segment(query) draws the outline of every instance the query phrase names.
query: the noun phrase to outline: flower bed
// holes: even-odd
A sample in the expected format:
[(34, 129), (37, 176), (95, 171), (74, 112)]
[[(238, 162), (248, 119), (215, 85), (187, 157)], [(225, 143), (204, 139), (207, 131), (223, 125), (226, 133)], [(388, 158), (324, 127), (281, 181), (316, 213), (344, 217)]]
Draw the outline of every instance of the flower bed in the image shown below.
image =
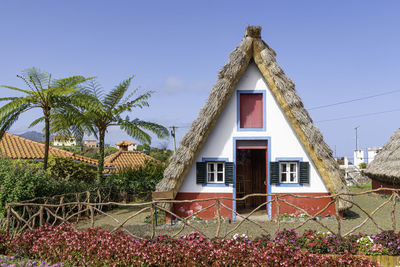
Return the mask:
[[(233, 266), (251, 265), (272, 266), (278, 265), (287, 266), (293, 266), (297, 265), (306, 266), (376, 266), (376, 263), (365, 257), (352, 255), (361, 251), (360, 248), (366, 245), (357, 241), (364, 237), (359, 235), (341, 239), (333, 235), (319, 233), (308, 231), (302, 237), (292, 230), (285, 230), (281, 232), (272, 240), (267, 235), (251, 240), (242, 234), (236, 234), (230, 239), (210, 239), (197, 233), (193, 233), (174, 239), (165, 235), (161, 235), (152, 240), (146, 239), (142, 240), (136, 239), (121, 231), (113, 233), (99, 228), (94, 228), (83, 231), (77, 230), (70, 225), (56, 226), (44, 226), (34, 230), (30, 230), (12, 238), (5, 234), (1, 240), (0, 247), (4, 247), (4, 253), (18, 257), (33, 258), (55, 263), (60, 262), (77, 266), (89, 265), (94, 266), (123, 266), (127, 265), (140, 266), (198, 266), (202, 265)], [(376, 237), (382, 244), (392, 242), (392, 238), (383, 234)], [(339, 253), (342, 255), (336, 256), (323, 255), (318, 253)], [(393, 253), (389, 248), (386, 253)]]
[(55, 264), (48, 263), (44, 261), (39, 261), (27, 259), (20, 258), (12, 256), (0, 256), (0, 266), (3, 267), (11, 267), (22, 266), (29, 267), (27, 266), (36, 267), (54, 267), (63, 266), (65, 265), (61, 263)]

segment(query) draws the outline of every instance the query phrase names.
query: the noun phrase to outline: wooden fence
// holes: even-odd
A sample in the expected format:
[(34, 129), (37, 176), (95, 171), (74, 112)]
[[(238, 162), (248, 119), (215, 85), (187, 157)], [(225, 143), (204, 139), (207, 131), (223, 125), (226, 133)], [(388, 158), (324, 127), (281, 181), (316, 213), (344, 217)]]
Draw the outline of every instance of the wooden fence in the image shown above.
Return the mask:
[[(399, 190), (387, 188), (383, 188), (363, 192), (313, 197), (309, 196), (290, 194), (253, 194), (240, 198), (217, 197), (213, 198), (189, 200), (155, 200), (144, 203), (122, 203), (109, 201), (111, 192), (102, 192), (98, 189), (81, 193), (57, 196), (53, 198), (42, 198), (16, 203), (7, 203), (7, 209), (6, 228), (12, 233), (19, 233), (27, 229), (32, 229), (45, 224), (62, 224), (68, 222), (77, 222), (82, 219), (87, 220), (93, 228), (97, 215), (104, 215), (112, 219), (117, 224), (112, 231), (123, 229), (128, 233), (137, 238), (142, 238), (126, 228), (126, 224), (131, 220), (141, 214), (150, 212), (151, 220), (150, 224), (151, 230), (149, 237), (154, 238), (157, 230), (157, 210), (162, 211), (182, 222), (181, 226), (172, 236), (176, 237), (187, 227), (204, 235), (203, 231), (190, 221), (203, 212), (212, 208), (215, 210), (216, 237), (227, 237), (233, 234), (246, 222), (253, 224), (260, 229), (260, 234), (269, 232), (265, 225), (252, 217), (257, 211), (267, 207), (269, 203), (275, 203), (276, 217), (272, 220), (276, 226), (275, 234), (282, 230), (282, 225), (284, 221), (280, 208), (282, 204), (288, 205), (305, 215), (303, 221), (292, 229), (296, 230), (310, 222), (315, 222), (328, 231), (337, 235), (344, 237), (354, 233), (370, 220), (379, 231), (388, 230), (381, 227), (375, 220), (374, 215), (385, 206), (390, 205), (390, 213), (391, 227), (392, 231), (397, 231), (396, 218), (396, 208), (399, 198)], [(322, 213), (332, 205), (337, 205), (340, 200), (349, 202), (367, 216), (363, 221), (346, 232), (342, 231), (343, 220), (337, 209), (334, 218), (336, 222), (336, 228), (330, 226), (320, 219)], [(393, 193), (370, 213), (356, 202), (343, 199), (345, 195), (357, 196), (374, 193), (379, 193), (378, 190), (385, 190)], [(224, 204), (224, 201), (242, 201), (252, 197), (270, 197), (268, 201), (261, 204), (246, 215), (241, 214)], [(329, 198), (330, 202), (314, 214), (310, 214), (304, 209), (286, 200), (287, 196), (299, 198), (308, 198), (318, 200)], [(186, 217), (181, 217), (167, 207), (177, 203), (192, 203), (195, 202), (204, 202), (213, 203), (199, 210)], [(220, 215), (222, 209), (227, 209), (241, 219), (221, 236), (221, 227), (223, 220)], [(108, 211), (116, 207), (131, 207), (137, 209), (125, 219), (119, 220)], [(67, 197), (72, 201), (66, 202)]]

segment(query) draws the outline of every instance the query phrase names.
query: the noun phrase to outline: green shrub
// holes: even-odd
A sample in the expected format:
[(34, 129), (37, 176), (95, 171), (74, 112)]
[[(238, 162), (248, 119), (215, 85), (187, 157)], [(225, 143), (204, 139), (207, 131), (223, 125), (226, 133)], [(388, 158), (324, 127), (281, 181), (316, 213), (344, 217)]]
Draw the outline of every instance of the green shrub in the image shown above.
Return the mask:
[(94, 187), (96, 185), (82, 181), (74, 181), (53, 179), (49, 172), (44, 171), (41, 166), (43, 164), (34, 163), (32, 164), (27, 161), (16, 160), (0, 159), (0, 214), (5, 214), (5, 204), (12, 202), (19, 202), (25, 200), (29, 200), (38, 197), (49, 197), (60, 194), (69, 193), (82, 192)]
[(51, 157), (49, 161), (48, 168), (47, 170), (53, 179), (60, 181), (83, 182), (90, 183), (94, 183), (96, 179), (96, 168), (84, 163), (76, 162), (71, 158), (55, 157)]
[(148, 161), (143, 165), (134, 169), (126, 169), (110, 176), (108, 182), (110, 184), (129, 194), (132, 194), (141, 197), (145, 197), (150, 195), (155, 189), (156, 184), (162, 179), (165, 166), (157, 162), (152, 161)]
[(22, 161), (13, 161), (5, 159), (0, 159), (0, 213), (5, 213), (5, 204), (11, 202), (17, 202), (23, 200), (31, 199), (35, 197), (49, 194), (48, 190), (50, 177), (48, 173), (41, 169)]
[(359, 166), (360, 169), (365, 169), (367, 166), (367, 164), (363, 162), (364, 163), (360, 163)]

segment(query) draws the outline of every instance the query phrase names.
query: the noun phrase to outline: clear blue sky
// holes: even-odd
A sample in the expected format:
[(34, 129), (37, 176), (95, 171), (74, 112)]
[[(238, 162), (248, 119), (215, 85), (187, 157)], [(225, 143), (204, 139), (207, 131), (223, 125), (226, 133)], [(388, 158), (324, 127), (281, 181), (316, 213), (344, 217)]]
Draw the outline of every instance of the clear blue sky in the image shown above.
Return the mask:
[[(134, 1), (1, 1), (0, 6), (0, 84), (24, 86), (16, 75), (26, 68), (35, 66), (52, 73), (55, 78), (78, 74), (97, 77), (107, 91), (131, 75), (135, 75), (133, 87), (156, 91), (151, 100), (151, 107), (129, 115), (168, 125), (188, 126), (196, 117), (217, 77), (217, 72), (226, 62), (229, 54), (241, 40), (247, 25), (259, 25), (263, 26), (262, 37), (277, 53), (277, 61), (296, 84), (297, 90), (307, 108), (400, 89), (400, 1)], [(323, 133), (326, 140), (338, 156), (351, 155), (355, 145), (355, 126), (359, 126), (359, 143), (361, 148), (385, 144), (400, 125), (400, 112), (386, 113), (380, 115), (326, 122), (317, 121), (400, 108), (400, 93), (318, 110), (311, 110), (310, 114)], [(31, 112), (22, 116), (10, 132), (22, 133), (38, 113)], [(113, 143), (128, 137), (113, 128), (108, 134), (106, 142)], [(171, 148), (172, 140), (159, 141), (155, 139), (152, 145), (156, 146), (168, 142)], [(0, 96), (10, 95), (11, 91), (1, 88)], [(189, 128), (179, 128), (179, 139)]]

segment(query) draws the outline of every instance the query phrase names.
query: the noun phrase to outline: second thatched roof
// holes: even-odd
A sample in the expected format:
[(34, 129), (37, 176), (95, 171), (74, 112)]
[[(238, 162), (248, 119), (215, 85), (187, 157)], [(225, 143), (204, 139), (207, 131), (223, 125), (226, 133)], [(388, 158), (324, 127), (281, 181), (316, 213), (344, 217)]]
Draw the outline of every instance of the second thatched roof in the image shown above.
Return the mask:
[[(276, 60), (276, 53), (261, 38), (261, 26), (248, 26), (242, 42), (231, 52), (228, 63), (218, 72), (218, 80), (211, 91), (207, 102), (200, 111), (197, 119), (192, 123), (189, 131), (182, 139), (179, 147), (170, 160), (170, 164), (164, 173), (164, 178), (157, 184), (155, 196), (164, 196), (164, 198), (175, 198), (184, 179), (195, 160), (200, 150), (235, 89), (238, 82), (247, 68), (251, 59), (255, 62), (276, 99), (318, 170), (326, 186), (331, 194), (344, 193), (349, 193), (344, 180), (340, 173), (338, 163), (332, 158), (332, 151), (324, 141), (321, 133), (311, 119), (295, 89), (295, 85), (290, 78), (286, 76)], [(352, 205), (345, 201), (339, 201), (339, 210), (346, 210)], [(348, 200), (351, 196), (343, 196)]]
[(389, 141), (375, 157), (373, 161), (369, 164), (364, 172), (369, 178), (391, 185), (400, 185), (400, 127), (392, 136)]

